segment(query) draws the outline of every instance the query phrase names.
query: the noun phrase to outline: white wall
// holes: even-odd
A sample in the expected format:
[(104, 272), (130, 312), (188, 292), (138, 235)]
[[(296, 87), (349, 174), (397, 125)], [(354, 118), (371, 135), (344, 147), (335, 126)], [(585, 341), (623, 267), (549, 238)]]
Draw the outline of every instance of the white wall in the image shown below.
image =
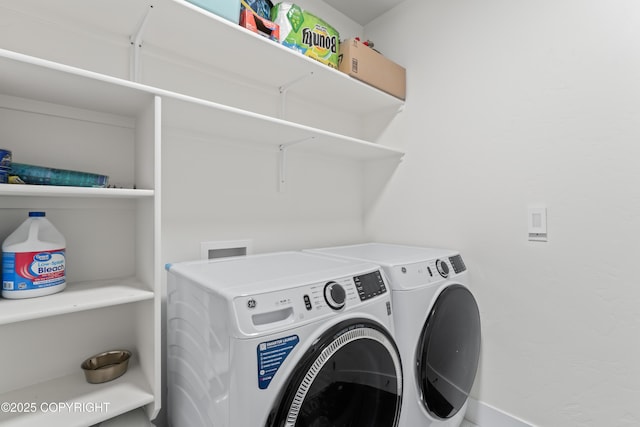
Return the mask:
[[(640, 156), (640, 3), (634, 0), (544, 0), (540, 1), (504, 0), (410, 0), (366, 27), (366, 34), (382, 52), (408, 68), (408, 97), (405, 110), (383, 136), (382, 142), (407, 148), (405, 160), (390, 181), (368, 199), (367, 232), (374, 239), (459, 248), (470, 270), (483, 321), (483, 345), (480, 372), (473, 394), (476, 398), (539, 426), (640, 426), (640, 287), (637, 270), (640, 247), (640, 200), (638, 160)], [(534, 203), (548, 206), (549, 243), (527, 242), (526, 208)]]
[(298, 249), (321, 244), (331, 244), (338, 239), (344, 243), (364, 238), (362, 196), (363, 178), (361, 165), (354, 161), (307, 155), (291, 149), (287, 156), (286, 192), (277, 192), (277, 177), (278, 161), (276, 153), (219, 142), (213, 146), (207, 141), (172, 133), (168, 135), (169, 143), (163, 153), (164, 157), (163, 165), (168, 165), (163, 176), (163, 238), (165, 259), (172, 262), (200, 258), (200, 242), (215, 240), (253, 239), (255, 252)]

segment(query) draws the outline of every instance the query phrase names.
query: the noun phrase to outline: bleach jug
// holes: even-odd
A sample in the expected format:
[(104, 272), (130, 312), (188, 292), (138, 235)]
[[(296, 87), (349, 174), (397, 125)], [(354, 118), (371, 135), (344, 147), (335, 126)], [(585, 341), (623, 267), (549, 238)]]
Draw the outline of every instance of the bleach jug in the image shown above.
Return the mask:
[(51, 223), (45, 216), (45, 212), (29, 212), (29, 217), (11, 234), (4, 241), (2, 247), (2, 297), (12, 299), (29, 298), (47, 295), (62, 291), (66, 286), (65, 238)]

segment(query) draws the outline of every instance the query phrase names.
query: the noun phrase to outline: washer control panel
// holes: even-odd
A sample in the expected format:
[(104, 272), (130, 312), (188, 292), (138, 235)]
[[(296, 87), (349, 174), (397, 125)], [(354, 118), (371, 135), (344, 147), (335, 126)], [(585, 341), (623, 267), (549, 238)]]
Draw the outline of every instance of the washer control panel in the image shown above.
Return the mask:
[(387, 293), (387, 285), (380, 270), (376, 269), (362, 274), (344, 277), (257, 294), (234, 297), (234, 304), (239, 327), (245, 333), (253, 333), (280, 328), (285, 325), (306, 321), (346, 310), (368, 302)]
[(374, 271), (374, 272), (354, 277), (354, 281), (361, 301), (363, 301), (385, 293), (387, 290), (384, 280), (379, 270)]

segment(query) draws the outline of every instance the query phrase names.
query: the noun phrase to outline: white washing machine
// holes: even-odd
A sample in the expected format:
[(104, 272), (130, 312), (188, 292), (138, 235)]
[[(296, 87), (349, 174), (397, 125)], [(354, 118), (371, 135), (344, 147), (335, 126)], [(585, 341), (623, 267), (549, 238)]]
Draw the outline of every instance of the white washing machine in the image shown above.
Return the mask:
[(367, 262), (346, 260), (298, 252), (283, 252), (168, 265), (167, 325), (168, 409), (169, 424), (174, 427), (332, 427), (337, 426), (396, 427), (399, 420), (403, 385), (400, 355), (393, 336), (393, 319), (388, 286), (379, 266)]
[(458, 426), (462, 423), (466, 409), (468, 395), (475, 379), (480, 351), (481, 335), (479, 310), (474, 297), (468, 288), (468, 272), (460, 254), (452, 250), (374, 243), (308, 250), (308, 253), (331, 255), (347, 259), (373, 262), (382, 266), (391, 287), (396, 336), (405, 372), (405, 392), (399, 426), (404, 427), (431, 426)]

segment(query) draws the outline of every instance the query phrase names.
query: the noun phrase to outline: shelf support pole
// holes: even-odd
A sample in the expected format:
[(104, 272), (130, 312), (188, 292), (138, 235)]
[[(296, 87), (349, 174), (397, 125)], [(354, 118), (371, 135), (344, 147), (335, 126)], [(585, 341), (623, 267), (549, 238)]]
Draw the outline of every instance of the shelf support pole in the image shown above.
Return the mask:
[(306, 142), (315, 140), (317, 136), (312, 136), (307, 138), (296, 141), (285, 143), (279, 145), (279, 160), (278, 183), (278, 192), (285, 193), (286, 185), (286, 176), (287, 154), (287, 149), (291, 146)]
[(149, 17), (150, 13), (154, 6), (151, 3), (140, 21), (134, 34), (129, 37), (131, 47), (130, 70), (130, 80), (136, 82), (140, 82), (140, 53), (143, 42), (143, 36), (145, 27)]
[(278, 88), (280, 95), (280, 107), (279, 118), (284, 119), (286, 108), (286, 96), (288, 91), (291, 87), (312, 76), (315, 73), (312, 71), (307, 74), (305, 74), (294, 80), (288, 83), (283, 84)]

